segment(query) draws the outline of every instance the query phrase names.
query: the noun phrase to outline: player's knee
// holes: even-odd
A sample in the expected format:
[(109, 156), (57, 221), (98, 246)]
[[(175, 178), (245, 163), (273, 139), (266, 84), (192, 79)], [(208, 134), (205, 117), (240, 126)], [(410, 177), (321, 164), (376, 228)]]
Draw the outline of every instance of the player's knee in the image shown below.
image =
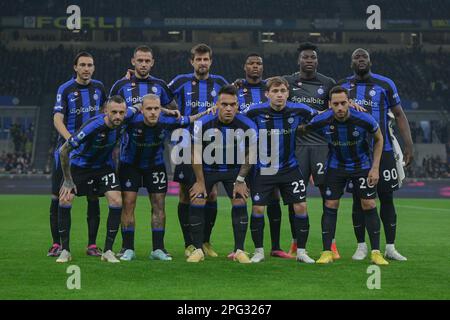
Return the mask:
[(264, 206), (252, 206), (252, 212), (256, 214), (264, 214), (265, 208)]
[(306, 202), (301, 202), (299, 203), (294, 203), (293, 205), (294, 213), (300, 213), (304, 214), (307, 213), (307, 206)]
[(71, 206), (73, 201), (73, 196), (70, 196), (69, 199), (65, 199), (59, 198), (59, 206)]
[(245, 206), (246, 204), (245, 200), (243, 199), (233, 199), (232, 201), (232, 205), (235, 206)]
[(193, 200), (192, 199), (192, 203), (193, 205), (202, 206), (206, 205), (206, 199), (202, 198), (197, 198)]
[(339, 200), (325, 200), (325, 205), (327, 208), (334, 209), (338, 209), (339, 207)]
[(361, 205), (363, 210), (370, 210), (376, 208), (376, 203), (375, 199), (361, 199)]
[(153, 198), (151, 201), (152, 208), (153, 212), (163, 212), (164, 210), (164, 197), (158, 197), (160, 196)]
[(120, 193), (117, 195), (113, 195), (108, 198), (108, 203), (110, 207), (122, 207), (123, 202), (122, 201), (122, 197), (121, 199)]
[(128, 212), (130, 211), (134, 211), (134, 209), (136, 205), (136, 199), (134, 198), (124, 197), (123, 200), (122, 204), (123, 204), (124, 211)]
[(217, 201), (218, 191), (217, 193), (217, 188), (213, 188), (213, 189), (208, 195), (207, 201), (209, 202), (213, 202)]

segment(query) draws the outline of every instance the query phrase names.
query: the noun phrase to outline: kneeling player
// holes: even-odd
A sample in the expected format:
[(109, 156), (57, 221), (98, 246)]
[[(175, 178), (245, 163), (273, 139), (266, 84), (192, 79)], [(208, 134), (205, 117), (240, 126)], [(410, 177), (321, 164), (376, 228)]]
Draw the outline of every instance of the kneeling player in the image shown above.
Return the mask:
[(113, 96), (107, 101), (105, 113), (94, 117), (89, 120), (73, 135), (62, 145), (60, 152), (60, 156), (64, 179), (60, 192), (59, 223), (59, 232), (62, 244), (62, 251), (56, 262), (65, 263), (71, 260), (71, 256), (69, 243), (71, 222), (71, 208), (74, 197), (73, 192), (78, 196), (93, 195), (105, 195), (109, 205), (109, 213), (107, 221), (107, 231), (104, 250), (101, 260), (116, 263), (121, 261), (116, 259), (112, 250), (114, 241), (119, 228), (122, 208), (122, 201), (119, 182), (113, 168), (112, 153), (115, 146), (118, 142), (125, 129), (123, 125), (124, 121), (130, 119), (139, 109), (132, 107), (127, 110), (124, 99), (119, 96)]
[(148, 94), (143, 97), (142, 114), (136, 114), (129, 122), (127, 129), (127, 137), (122, 140), (120, 157), (119, 176), (121, 184), (123, 202), (122, 221), (122, 228), (123, 240), (121, 260), (129, 261), (135, 258), (134, 243), (135, 218), (134, 213), (138, 191), (140, 187), (145, 187), (148, 192), (152, 210), (151, 220), (153, 249), (150, 255), (151, 260), (172, 260), (165, 249), (164, 243), (165, 223), (165, 197), (167, 190), (167, 178), (163, 155), (164, 151), (164, 139), (171, 129), (189, 126), (190, 122), (206, 114), (208, 111), (189, 117), (181, 117), (177, 118), (161, 115), (161, 104), (159, 96), (155, 94)]
[[(300, 127), (300, 131), (320, 130), (327, 140), (329, 145), (329, 152), (326, 171), (325, 188), (325, 200), (322, 221), (322, 228), (323, 252), (320, 258), (316, 263), (323, 264), (333, 262), (333, 255), (331, 250), (332, 240), (336, 224), (339, 202), (348, 180), (352, 181), (361, 200), (361, 205), (365, 215), (366, 226), (370, 239), (372, 250), (371, 258), (372, 262), (378, 265), (384, 265), (388, 264), (379, 251), (380, 243), (380, 222), (377, 212), (375, 199), (376, 193), (376, 185), (379, 179), (379, 167), (383, 144), (383, 138), (378, 124), (374, 118), (368, 114), (349, 109), (349, 102), (348, 91), (340, 86), (336, 86), (330, 90), (330, 109), (312, 119), (311, 123)], [(367, 140), (369, 134), (373, 134), (374, 140), (374, 152), (372, 161)]]
[[(237, 90), (234, 86), (228, 85), (220, 89), (217, 102), (218, 114), (204, 117), (195, 123), (194, 129), (193, 168), (196, 180), (190, 191), (191, 200), (190, 219), (190, 227), (193, 243), (196, 248), (187, 259), (188, 262), (201, 262), (204, 258), (204, 253), (202, 249), (202, 244), (204, 240), (203, 226), (205, 222), (205, 208), (207, 196), (218, 182), (222, 183), (232, 204), (232, 221), (235, 246), (233, 260), (242, 263), (251, 263), (250, 259), (244, 249), (244, 244), (248, 222), (248, 218), (246, 200), (248, 196), (248, 191), (245, 179), (251, 167), (249, 160), (250, 155), (249, 150), (250, 146), (256, 146), (257, 139), (256, 126), (251, 120), (241, 114), (237, 114), (238, 108)], [(245, 153), (244, 162), (239, 166), (238, 154)], [(212, 159), (206, 159), (209, 155)]]

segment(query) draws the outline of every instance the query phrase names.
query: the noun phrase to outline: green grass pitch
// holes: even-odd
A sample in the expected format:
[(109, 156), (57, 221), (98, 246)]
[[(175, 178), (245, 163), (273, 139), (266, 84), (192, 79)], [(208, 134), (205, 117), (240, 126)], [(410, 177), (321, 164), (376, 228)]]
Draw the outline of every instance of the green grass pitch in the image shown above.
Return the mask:
[[(136, 243), (137, 260), (113, 265), (85, 255), (85, 248), (87, 239), (86, 202), (83, 198), (76, 199), (72, 212), (71, 244), (73, 259), (70, 264), (62, 265), (55, 263), (55, 258), (46, 257), (47, 250), (51, 243), (48, 218), (49, 196), (1, 195), (0, 240), (2, 250), (0, 256), (0, 299), (300, 299), (450, 299), (449, 281), (450, 277), (448, 246), (450, 242), (450, 209), (448, 200), (434, 199), (397, 199), (398, 224), (397, 249), (410, 259), (406, 262), (393, 262), (388, 266), (381, 268), (381, 290), (368, 290), (367, 285), (369, 261), (356, 262), (351, 260), (355, 245), (350, 210), (351, 202), (345, 198), (342, 202), (338, 217), (337, 242), (342, 259), (330, 265), (307, 265), (291, 260), (267, 257), (270, 247), (269, 227), (266, 219), (265, 237), (266, 261), (259, 264), (242, 265), (225, 259), (233, 245), (229, 200), (224, 198), (219, 199), (218, 219), (212, 235), (212, 242), (221, 257), (208, 259), (198, 264), (188, 264), (183, 257), (184, 248), (176, 211), (177, 197), (168, 197), (166, 202), (167, 221), (165, 243), (174, 258), (172, 262), (152, 261), (148, 260), (151, 244), (149, 204), (146, 197), (139, 197), (136, 213), (137, 218)], [(311, 229), (307, 249), (312, 257), (317, 259), (321, 251), (321, 235), (320, 231), (321, 201), (317, 198), (312, 198), (308, 201)], [(70, 275), (65, 271), (69, 265), (78, 265), (81, 270), (81, 290), (68, 290), (65, 283)], [(287, 250), (290, 242), (290, 237), (287, 208), (284, 208), (281, 237), (283, 249)], [(101, 205), (102, 211), (98, 243), (101, 248), (104, 244), (107, 203), (102, 199)], [(253, 252), (253, 245), (248, 231), (246, 242), (246, 251)], [(114, 249), (118, 251), (122, 240), (119, 232)], [(382, 231), (382, 249), (384, 249), (384, 235)]]

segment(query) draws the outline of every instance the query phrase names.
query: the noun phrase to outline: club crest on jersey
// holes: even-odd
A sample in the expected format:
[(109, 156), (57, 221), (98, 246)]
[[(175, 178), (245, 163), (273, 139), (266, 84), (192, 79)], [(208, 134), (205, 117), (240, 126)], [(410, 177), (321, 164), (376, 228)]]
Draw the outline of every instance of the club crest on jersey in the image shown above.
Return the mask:
[(196, 81), (192, 81), (192, 85), (196, 86), (194, 85), (196, 85)]
[(93, 98), (94, 100), (98, 100), (99, 98), (98, 94), (95, 93), (93, 96)]
[(298, 87), (302, 86), (302, 82), (298, 81), (300, 82), (297, 82), (297, 86), (300, 86)]
[(267, 119), (270, 117), (269, 114), (266, 114), (265, 117)]
[(76, 90), (74, 93), (74, 96), (78, 96), (78, 92)]
[(322, 87), (320, 87), (319, 89), (318, 87), (317, 93), (321, 95), (325, 92), (324, 91)]
[(179, 177), (179, 179), (183, 179), (184, 177), (184, 176), (183, 172), (180, 172)]
[(60, 102), (61, 100), (61, 94), (57, 94), (57, 102)]
[(352, 182), (350, 181), (348, 184), (348, 188), (351, 189), (353, 189), (354, 186)]
[(352, 134), (354, 137), (357, 137), (361, 134), (359, 132), (355, 130)]
[(81, 140), (85, 137), (85, 134), (82, 130), (77, 136), (78, 139)]
[(247, 88), (244, 88), (243, 91), (245, 93), (248, 91)]
[(131, 187), (132, 183), (131, 183), (130, 179), (128, 179), (125, 184), (127, 188)]
[(214, 97), (217, 95), (216, 91), (213, 89), (211, 92), (211, 96)]
[(102, 138), (105, 138), (106, 137), (106, 133), (101, 133), (98, 135)]
[(254, 201), (259, 201), (260, 199), (259, 193), (258, 193), (254, 196), (253, 200), (254, 198)]
[(133, 81), (131, 84), (132, 87), (135, 87), (136, 85), (135, 81), (134, 83)]
[(157, 92), (157, 88), (154, 86), (151, 88), (152, 92), (156, 94)]
[(334, 128), (334, 125), (330, 125), (329, 129), (332, 130), (334, 130), (335, 126)]
[(294, 122), (294, 118), (293, 117), (289, 117), (291, 118), (288, 118), (288, 123), (291, 124)]
[(328, 196), (331, 196), (332, 192), (331, 192), (330, 188), (327, 188), (326, 192), (324, 193)]
[(371, 95), (369, 96), (373, 96), (372, 97), (376, 95), (376, 92), (373, 88), (372, 90), (370, 90), (369, 94)]
[(138, 129), (137, 132), (140, 134), (143, 132), (142, 129)]

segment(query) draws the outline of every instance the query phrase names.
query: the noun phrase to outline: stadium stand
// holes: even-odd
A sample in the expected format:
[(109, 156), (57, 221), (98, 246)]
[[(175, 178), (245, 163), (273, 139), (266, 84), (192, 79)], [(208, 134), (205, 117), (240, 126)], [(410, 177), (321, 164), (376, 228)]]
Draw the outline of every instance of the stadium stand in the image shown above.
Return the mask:
[[(27, 16), (46, 15), (50, 12), (60, 12), (65, 15), (65, 8), (72, 4), (76, 4), (83, 8), (85, 14), (100, 14), (106, 16), (152, 17), (213, 18), (258, 18), (273, 19), (282, 17), (286, 19), (298, 19), (302, 17), (329, 18), (352, 18), (356, 15), (365, 14), (367, 7), (374, 3), (368, 0), (356, 1), (347, 0), (338, 3), (325, 0), (279, 1), (260, 0), (256, 2), (252, 0), (232, 0), (219, 2), (214, 5), (215, 10), (210, 10), (210, 0), (200, 0), (188, 2), (181, 0), (166, 1), (159, 3), (157, 9), (153, 1), (124, 0), (116, 1), (92, 1), (86, 0), (70, 1), (66, 0), (60, 1), (49, 1), (45, 3), (21, 0), (17, 1), (7, 0), (0, 3), (0, 11), (5, 16), (13, 16), (22, 15)], [(450, 17), (450, 2), (445, 0), (379, 0), (375, 2), (382, 9), (388, 6), (389, 10), (383, 10), (383, 17), (390, 19), (400, 18), (405, 19), (426, 19), (431, 18), (438, 19)]]

